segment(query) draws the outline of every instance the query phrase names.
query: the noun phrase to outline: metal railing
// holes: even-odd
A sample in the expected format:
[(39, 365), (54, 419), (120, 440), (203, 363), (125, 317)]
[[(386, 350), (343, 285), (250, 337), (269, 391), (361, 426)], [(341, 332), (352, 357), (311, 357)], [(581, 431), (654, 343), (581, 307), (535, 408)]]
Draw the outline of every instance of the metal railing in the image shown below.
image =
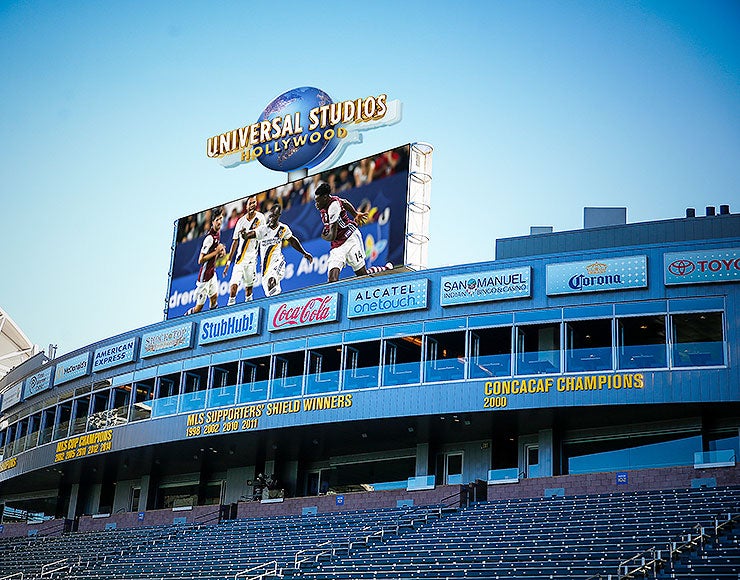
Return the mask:
[(728, 513), (725, 518), (721, 513), (712, 518), (713, 522), (710, 526), (700, 524), (696, 524), (688, 533), (680, 535), (668, 542), (665, 548), (652, 547), (630, 558), (619, 563), (616, 575), (608, 574), (596, 574), (587, 578), (586, 580), (626, 580), (640, 576), (647, 577), (651, 572), (655, 577), (658, 571), (665, 565), (680, 557), (683, 553), (703, 548), (707, 541), (717, 538), (726, 528), (730, 528), (740, 521), (740, 513)]
[(23, 580), (24, 576), (24, 572), (17, 572), (12, 574), (1, 577), (0, 576), (0, 580), (10, 580), (18, 578), (19, 580)]
[[(56, 572), (70, 572), (74, 564), (69, 558), (65, 558), (42, 565), (41, 571), (38, 577), (43, 578), (46, 576), (50, 576)], [(77, 560), (77, 565), (81, 564), (81, 555)]]
[[(276, 560), (251, 567), (235, 574), (234, 580), (238, 580), (239, 578), (243, 578), (246, 580), (262, 580), (267, 577), (283, 577), (282, 570), (278, 570), (278, 563)], [(257, 570), (265, 569), (263, 572), (256, 573)]]

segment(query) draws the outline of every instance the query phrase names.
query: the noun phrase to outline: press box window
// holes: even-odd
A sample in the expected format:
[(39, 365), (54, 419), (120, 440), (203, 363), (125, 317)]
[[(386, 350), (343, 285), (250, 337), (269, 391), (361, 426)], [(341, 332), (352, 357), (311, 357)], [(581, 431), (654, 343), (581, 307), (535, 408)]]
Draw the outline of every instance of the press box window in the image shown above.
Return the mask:
[(555, 323), (534, 325), (525, 325), (517, 327), (517, 375), (555, 373), (560, 371), (560, 323)]
[(612, 370), (612, 319), (596, 319), (594, 320), (574, 321), (566, 323), (566, 371), (571, 372), (584, 372), (602, 370)]
[(343, 389), (347, 390), (377, 387), (381, 345), (380, 341), (368, 341), (370, 342), (353, 343), (344, 347), (345, 350), (344, 357)]
[(419, 335), (391, 339), (387, 339), (384, 344), (383, 385), (415, 384), (420, 382), (421, 352), (422, 339)]
[(470, 332), (470, 378), (485, 378), (493, 376), (509, 376), (511, 372), (511, 345), (512, 327), (477, 329)]
[(709, 312), (705, 313), (677, 314), (671, 316), (673, 351), (673, 366), (679, 367), (718, 366), (725, 364), (724, 357), (724, 342), (723, 321), (722, 312)]
[(465, 366), (465, 334), (462, 330), (458, 332), (442, 333), (427, 335), (426, 340), (425, 375), (425, 381), (430, 382), (437, 381), (460, 380), (464, 378)]
[(642, 316), (621, 318), (617, 319), (618, 359), (619, 369), (663, 368), (667, 367), (665, 316)]
[(302, 391), (302, 382), (304, 371), (304, 352), (291, 352), (273, 356), (273, 373), (271, 397), (276, 398), (299, 396)]
[(308, 369), (307, 384), (306, 388), (307, 394), (314, 394), (337, 391), (339, 388), (339, 377), (341, 369), (341, 346), (330, 346), (323, 348), (317, 348), (311, 349), (308, 353)]
[(237, 391), (237, 404), (240, 404), (263, 400), (267, 399), (267, 388), (269, 380), (270, 358), (266, 356), (247, 360), (242, 363), (242, 379)]

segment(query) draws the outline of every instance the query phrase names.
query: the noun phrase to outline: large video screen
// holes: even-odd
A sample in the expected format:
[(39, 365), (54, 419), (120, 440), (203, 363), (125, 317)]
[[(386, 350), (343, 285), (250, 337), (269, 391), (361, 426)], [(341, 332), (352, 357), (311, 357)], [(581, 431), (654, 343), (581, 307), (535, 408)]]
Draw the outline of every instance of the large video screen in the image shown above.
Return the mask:
[[(323, 223), (314, 199), (314, 190), (323, 181), (331, 186), (332, 194), (348, 201), (357, 210), (367, 214), (367, 221), (359, 227), (364, 245), (367, 267), (384, 265), (389, 262), (403, 266), (406, 231), (406, 211), (408, 188), (410, 145), (405, 145), (261, 192), (179, 219), (177, 223), (169, 285), (166, 318), (171, 319), (184, 315), (196, 305), (196, 286), (200, 278), (210, 278), (209, 273), (202, 272), (209, 264), (198, 264), (204, 245), (214, 241), (213, 228), (214, 216), (221, 213), (223, 217), (219, 235), (223, 250), (215, 259), (219, 307), (228, 305), (232, 278), (243, 234), (234, 236), (241, 217), (246, 215), (254, 223), (249, 206), (251, 197), (255, 197), (257, 210), (267, 220), (274, 205), (278, 204), (283, 209), (278, 221), (288, 227), (293, 236), (314, 259), (312, 264), (286, 240), (281, 243), (285, 266), (281, 283), (282, 292), (327, 283), (330, 242), (321, 238)], [(257, 300), (266, 296), (262, 283), (263, 268), (271, 266), (269, 256), (263, 265), (260, 252), (256, 252), (255, 278), (252, 285), (253, 299)], [(244, 303), (243, 277), (239, 276), (235, 304)], [(348, 266), (341, 270), (340, 279), (355, 276), (352, 268)], [(232, 244), (235, 250), (228, 273), (224, 277), (224, 270), (231, 255)], [(210, 309), (209, 299), (202, 310)]]

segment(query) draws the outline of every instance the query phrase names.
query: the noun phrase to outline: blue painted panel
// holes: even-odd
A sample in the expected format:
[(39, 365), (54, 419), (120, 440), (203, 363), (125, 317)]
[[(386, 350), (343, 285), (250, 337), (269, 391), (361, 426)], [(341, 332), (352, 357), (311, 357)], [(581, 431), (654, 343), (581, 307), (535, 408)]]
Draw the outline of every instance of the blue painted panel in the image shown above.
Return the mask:
[(599, 305), (563, 308), (563, 319), (568, 320), (601, 318), (612, 317), (613, 313), (613, 305), (609, 304), (604, 305)]
[(668, 303), (669, 312), (684, 312), (723, 311), (725, 306), (724, 298), (720, 297), (708, 297), (704, 298), (671, 299)]
[(157, 371), (159, 376), (161, 376), (176, 373), (181, 371), (183, 367), (183, 361), (177, 361), (169, 363), (158, 366)]
[(157, 376), (157, 367), (149, 367), (134, 372), (134, 380), (143, 380), (155, 377)]
[(382, 335), (382, 327), (372, 328), (344, 332), (344, 339), (346, 343), (379, 340)]
[(661, 314), (667, 312), (667, 302), (663, 300), (659, 300), (657, 301), (634, 302), (622, 303), (618, 303), (614, 304), (615, 316), (624, 316), (644, 314)]
[(306, 348), (306, 338), (299, 338), (301, 339), (296, 339), (277, 342), (273, 343), (273, 353), (277, 354), (281, 353), (301, 351)]
[(260, 345), (243, 348), (241, 351), (241, 358), (245, 360), (262, 357), (271, 354), (271, 344), (269, 343)]
[(238, 348), (234, 350), (232, 350), (218, 353), (214, 353), (211, 357), (211, 364), (222, 364), (237, 361), (240, 359), (241, 352)]
[(428, 333), (438, 332), (452, 330), (460, 330), (466, 328), (466, 318), (455, 318), (453, 319), (447, 319), (428, 321), (424, 323), (424, 331)]
[(131, 384), (134, 378), (134, 372), (129, 372), (131, 373), (126, 373), (112, 378), (111, 382), (113, 387), (121, 385)]
[(468, 326), (471, 328), (477, 328), (501, 326), (512, 325), (514, 318), (514, 314), (510, 312), (508, 313), (478, 316), (471, 316), (468, 320)]
[(422, 333), (423, 329), (423, 325), (420, 321), (419, 323), (401, 325), (397, 325), (384, 327), (383, 332), (384, 338), (392, 338), (410, 336), (418, 335)]
[(514, 314), (514, 319), (517, 324), (523, 323), (538, 322), (560, 321), (562, 318), (562, 313), (561, 309), (551, 309), (547, 310), (540, 310), (516, 312)]
[(183, 361), (183, 370), (195, 369), (208, 367), (210, 363), (210, 356), (206, 355), (207, 356), (194, 357)]
[(338, 345), (342, 343), (342, 338), (341, 333), (332, 333), (334, 334), (329, 334), (314, 336), (309, 336), (307, 340), (307, 344), (308, 348), (317, 348), (321, 347), (328, 346)]

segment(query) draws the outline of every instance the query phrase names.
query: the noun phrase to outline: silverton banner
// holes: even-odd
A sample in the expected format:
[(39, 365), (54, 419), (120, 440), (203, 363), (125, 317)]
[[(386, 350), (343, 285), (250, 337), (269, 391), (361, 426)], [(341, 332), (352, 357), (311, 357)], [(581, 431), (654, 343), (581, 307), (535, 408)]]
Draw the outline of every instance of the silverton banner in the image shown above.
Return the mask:
[(270, 306), (268, 318), (268, 331), (274, 331), (330, 322), (338, 320), (338, 304), (339, 296), (337, 292), (284, 302), (275, 303)]

